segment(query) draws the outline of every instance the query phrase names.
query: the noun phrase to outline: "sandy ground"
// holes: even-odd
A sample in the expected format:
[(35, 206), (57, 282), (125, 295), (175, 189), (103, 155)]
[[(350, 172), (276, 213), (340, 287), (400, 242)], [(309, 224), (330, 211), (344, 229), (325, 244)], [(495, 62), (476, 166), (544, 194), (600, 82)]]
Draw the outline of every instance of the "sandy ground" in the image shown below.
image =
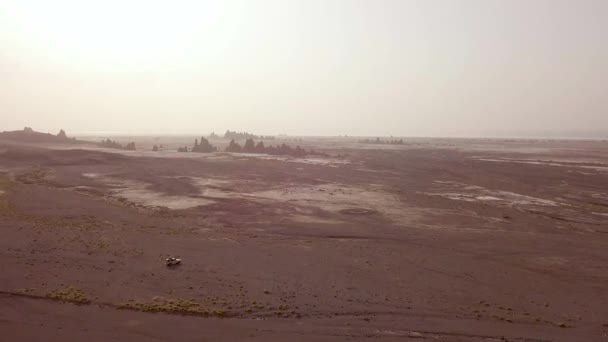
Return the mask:
[[(608, 341), (608, 142), (417, 139), (398, 147), (363, 145), (350, 141), (304, 141), (303, 145), (316, 147), (337, 157), (302, 159), (224, 154), (188, 154), (69, 149), (44, 149), (34, 146), (0, 145), (0, 255), (4, 263), (0, 278), (0, 339), (10, 341), (281, 341), (406, 340), (457, 341)], [(166, 268), (163, 258), (176, 255), (184, 260), (180, 267)]]

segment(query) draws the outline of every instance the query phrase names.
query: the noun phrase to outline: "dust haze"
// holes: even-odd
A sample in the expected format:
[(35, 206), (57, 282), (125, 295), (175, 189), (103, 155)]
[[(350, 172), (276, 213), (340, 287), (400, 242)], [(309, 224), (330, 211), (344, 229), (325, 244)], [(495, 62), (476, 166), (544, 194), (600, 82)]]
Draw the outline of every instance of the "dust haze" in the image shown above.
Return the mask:
[(0, 3), (0, 105), (3, 129), (10, 130), (32, 125), (45, 133), (67, 128), (76, 133), (196, 134), (237, 128), (262, 134), (389, 136), (429, 136), (606, 137), (608, 103), (603, 90), (608, 78), (608, 45), (606, 41), (608, 6), (605, 1), (506, 1), (466, 0), (447, 3), (440, 1), (267, 1), (255, 2), (239, 0), (216, 2), (180, 1), (177, 5), (158, 1), (109, 1), (97, 4), (67, 0), (47, 2), (7, 0)]

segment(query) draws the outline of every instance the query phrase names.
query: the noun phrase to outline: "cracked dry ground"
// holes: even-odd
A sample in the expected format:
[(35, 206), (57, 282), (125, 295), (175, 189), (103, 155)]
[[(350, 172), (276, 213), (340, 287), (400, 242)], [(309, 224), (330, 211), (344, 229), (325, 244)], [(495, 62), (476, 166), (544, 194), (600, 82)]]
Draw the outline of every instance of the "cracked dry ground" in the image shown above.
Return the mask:
[[(305, 165), (277, 160), (239, 159), (163, 159), (148, 157), (132, 157), (86, 150), (46, 150), (11, 146), (0, 158), (0, 254), (3, 264), (0, 274), (0, 336), (8, 341), (106, 341), (110, 340), (167, 341), (257, 340), (262, 341), (423, 340), (442, 341), (605, 341), (608, 330), (608, 223), (607, 175), (600, 172), (580, 174), (573, 168), (546, 165), (498, 163), (479, 160), (479, 154), (447, 149), (371, 150), (349, 151), (349, 162), (338, 165)], [(166, 268), (163, 262), (168, 255), (184, 259), (180, 267)], [(178, 209), (159, 207), (165, 198)], [(514, 195), (541, 200), (510, 201)], [(490, 192), (512, 196), (497, 201)]]

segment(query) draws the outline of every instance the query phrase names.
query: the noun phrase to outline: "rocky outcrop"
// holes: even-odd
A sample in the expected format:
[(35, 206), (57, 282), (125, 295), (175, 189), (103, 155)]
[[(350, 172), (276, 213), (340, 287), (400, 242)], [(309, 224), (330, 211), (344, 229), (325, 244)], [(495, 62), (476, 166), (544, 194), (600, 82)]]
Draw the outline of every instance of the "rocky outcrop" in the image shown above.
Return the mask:
[(243, 148), (243, 152), (246, 153), (255, 153), (255, 144), (254, 140), (250, 138), (251, 139), (247, 139)]
[(260, 141), (256, 144), (252, 138), (248, 138), (243, 147), (234, 140), (231, 140), (225, 151), (235, 153), (252, 153), (276, 155), (282, 155), (296, 157), (303, 157), (309, 155), (326, 155), (313, 150), (307, 151), (299, 146), (292, 147), (284, 143), (280, 145), (266, 147), (263, 141)]
[(265, 151), (265, 146), (263, 141), (261, 141), (257, 143), (255, 147), (255, 153), (264, 153)]
[(195, 139), (193, 147), (190, 150), (187, 146), (181, 147), (179, 147), (177, 151), (180, 152), (186, 152), (205, 153), (209, 153), (216, 152), (217, 148), (210, 143), (205, 137), (201, 137), (199, 143), (199, 139)]
[(134, 142), (131, 142), (124, 146), (121, 144), (108, 138), (109, 139), (103, 140), (100, 144), (100, 146), (104, 148), (108, 148), (126, 150), (134, 151), (136, 150), (136, 146)]
[(194, 152), (203, 153), (207, 153), (216, 152), (217, 148), (210, 143), (206, 138), (202, 137), (201, 136), (200, 144), (197, 138), (195, 141), (194, 146), (191, 151)]
[(242, 148), (240, 144), (236, 143), (235, 140), (231, 140), (228, 146), (225, 150), (227, 152), (238, 153), (242, 152)]
[(303, 149), (299, 146), (296, 146), (296, 148), (292, 148), (292, 147), (284, 143), (278, 146), (270, 146), (265, 149), (265, 153), (272, 155), (283, 155), (297, 157), (303, 157), (309, 154), (318, 154), (313, 151), (308, 152)]
[(58, 138), (62, 140), (67, 140), (70, 138), (68, 138), (66, 133), (62, 128), (59, 133), (57, 135)]

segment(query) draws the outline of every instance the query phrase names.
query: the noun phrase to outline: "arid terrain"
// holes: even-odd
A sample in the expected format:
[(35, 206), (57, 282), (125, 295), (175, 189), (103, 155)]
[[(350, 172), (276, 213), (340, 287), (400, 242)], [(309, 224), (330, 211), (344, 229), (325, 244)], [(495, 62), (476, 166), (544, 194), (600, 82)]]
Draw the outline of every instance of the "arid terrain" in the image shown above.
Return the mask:
[[(464, 139), (408, 139), (400, 146), (364, 144), (348, 138), (300, 139), (297, 144), (324, 152), (328, 155), (302, 158), (250, 154), (151, 152), (152, 138), (140, 138), (137, 151), (110, 150), (78, 144), (54, 146), (0, 142), (0, 256), (4, 263), (0, 275), (0, 341), (377, 341), (608, 341), (608, 142)], [(180, 257), (183, 264), (168, 268), (164, 258)]]

